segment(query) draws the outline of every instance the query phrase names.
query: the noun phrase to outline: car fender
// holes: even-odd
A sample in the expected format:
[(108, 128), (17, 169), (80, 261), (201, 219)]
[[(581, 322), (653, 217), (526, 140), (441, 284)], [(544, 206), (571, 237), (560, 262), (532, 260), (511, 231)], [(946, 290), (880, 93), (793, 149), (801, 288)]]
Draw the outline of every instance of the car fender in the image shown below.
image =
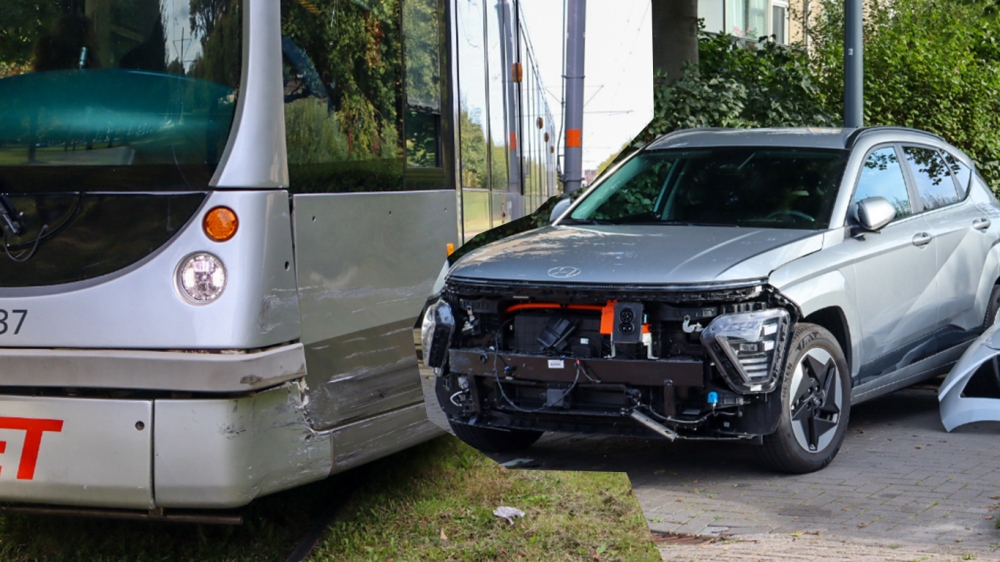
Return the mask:
[[(771, 283), (781, 294), (799, 307), (803, 318), (817, 311), (833, 307), (840, 309), (844, 315), (850, 339), (851, 350), (846, 350), (852, 358), (860, 357), (861, 333), (859, 327), (856, 309), (848, 298), (853, 294), (853, 289), (841, 271), (835, 270), (801, 279), (793, 280), (786, 275), (787, 271), (777, 270), (770, 279)], [(857, 373), (859, 368), (856, 361), (851, 361), (851, 373), (853, 378)]]
[(968, 382), (985, 363), (1000, 355), (1000, 324), (995, 324), (974, 341), (951, 370), (939, 388), (938, 395), (942, 423), (948, 432), (959, 426), (980, 421), (1000, 421), (1000, 398), (964, 397), (963, 393)]

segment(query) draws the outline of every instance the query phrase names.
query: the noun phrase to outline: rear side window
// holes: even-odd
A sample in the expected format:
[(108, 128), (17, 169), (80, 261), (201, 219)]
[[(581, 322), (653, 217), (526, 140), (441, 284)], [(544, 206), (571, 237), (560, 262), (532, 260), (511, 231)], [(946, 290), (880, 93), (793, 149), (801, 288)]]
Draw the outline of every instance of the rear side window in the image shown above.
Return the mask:
[(912, 211), (901, 165), (894, 148), (890, 146), (878, 149), (870, 153), (863, 166), (854, 197), (855, 202), (871, 197), (879, 196), (885, 198), (896, 208), (896, 219), (911, 215)]
[(957, 190), (946, 165), (937, 151), (933, 149), (913, 147), (904, 147), (904, 153), (913, 176), (919, 196), (925, 211), (936, 209), (957, 202), (959, 198)]
[(956, 182), (958, 190), (959, 199), (964, 199), (968, 191), (972, 174), (971, 169), (948, 152), (943, 152), (944, 158)]

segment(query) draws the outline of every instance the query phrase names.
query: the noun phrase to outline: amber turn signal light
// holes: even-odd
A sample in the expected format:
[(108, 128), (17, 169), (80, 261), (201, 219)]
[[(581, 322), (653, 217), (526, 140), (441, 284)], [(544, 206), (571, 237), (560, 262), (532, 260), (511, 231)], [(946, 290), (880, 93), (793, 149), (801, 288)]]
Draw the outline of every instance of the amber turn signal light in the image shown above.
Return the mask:
[(221, 206), (213, 208), (206, 213), (203, 220), (203, 228), (206, 235), (212, 240), (218, 242), (223, 242), (231, 239), (237, 231), (239, 222), (237, 216), (234, 211), (226, 207)]

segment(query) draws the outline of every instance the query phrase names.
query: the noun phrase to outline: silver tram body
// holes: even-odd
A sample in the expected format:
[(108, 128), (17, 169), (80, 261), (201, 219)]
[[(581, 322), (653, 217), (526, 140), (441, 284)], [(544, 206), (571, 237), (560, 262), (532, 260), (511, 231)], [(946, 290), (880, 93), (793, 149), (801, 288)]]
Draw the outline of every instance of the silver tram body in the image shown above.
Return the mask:
[[(542, 127), (543, 102), (526, 112), (526, 85), (504, 77), (484, 85), (486, 95), (462, 97), (459, 34), (479, 34), (484, 46), (505, 25), (516, 31), (516, 4), (479, 5), (480, 28), (462, 30), (461, 7), (446, 0), (234, 0), (221, 2), (214, 21), (196, 17), (188, 0), (61, 0), (61, 12), (46, 19), (40, 4), (32, 18), (33, 61), (0, 51), (0, 220), (6, 220), (0, 265), (0, 502), (144, 510), (237, 507), (265, 494), (314, 481), (431, 438), (441, 431), (427, 421), (413, 349), (413, 324), (444, 262), (447, 246), (532, 209), (555, 189), (548, 127)], [(394, 56), (396, 73), (361, 86), (330, 76), (307, 44), (313, 26), (333, 26), (334, 17), (367, 33), (356, 69)], [(43, 39), (68, 14), (89, 26), (84, 49), (64, 38), (75, 50), (72, 68), (42, 69)], [(239, 218), (231, 240), (213, 241), (204, 226), (207, 213), (222, 206)], [(525, 51), (508, 37), (499, 64), (490, 49), (476, 65), (501, 78)], [(388, 85), (397, 115), (368, 101), (370, 121), (357, 120), (357, 101)], [(498, 128), (458, 100), (488, 101), (497, 95)], [(464, 180), (475, 175), (470, 133), (488, 146), (479, 183)], [(228, 57), (237, 70), (210, 88), (204, 79)], [(210, 253), (224, 280), (190, 258)], [(535, 155), (515, 146), (521, 135), (534, 137)], [(354, 178), (351, 185), (328, 187), (344, 174)], [(125, 65), (145, 56), (155, 68)], [(402, 75), (422, 63), (424, 76)], [(196, 291), (223, 289), (213, 300)], [(335, 98), (354, 87), (356, 99)], [(369, 127), (374, 142), (359, 140)], [(59, 42), (45, 39), (56, 54)]]

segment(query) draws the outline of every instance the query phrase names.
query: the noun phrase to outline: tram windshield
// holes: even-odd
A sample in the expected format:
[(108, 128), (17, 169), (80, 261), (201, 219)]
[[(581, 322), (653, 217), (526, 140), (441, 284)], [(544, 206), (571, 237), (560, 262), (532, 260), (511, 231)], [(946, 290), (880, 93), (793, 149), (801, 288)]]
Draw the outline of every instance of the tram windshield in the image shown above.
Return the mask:
[(0, 178), (0, 192), (108, 190), (204, 189), (218, 164), (230, 132), (236, 106), (242, 59), (240, 0), (4, 0), (0, 5)]

